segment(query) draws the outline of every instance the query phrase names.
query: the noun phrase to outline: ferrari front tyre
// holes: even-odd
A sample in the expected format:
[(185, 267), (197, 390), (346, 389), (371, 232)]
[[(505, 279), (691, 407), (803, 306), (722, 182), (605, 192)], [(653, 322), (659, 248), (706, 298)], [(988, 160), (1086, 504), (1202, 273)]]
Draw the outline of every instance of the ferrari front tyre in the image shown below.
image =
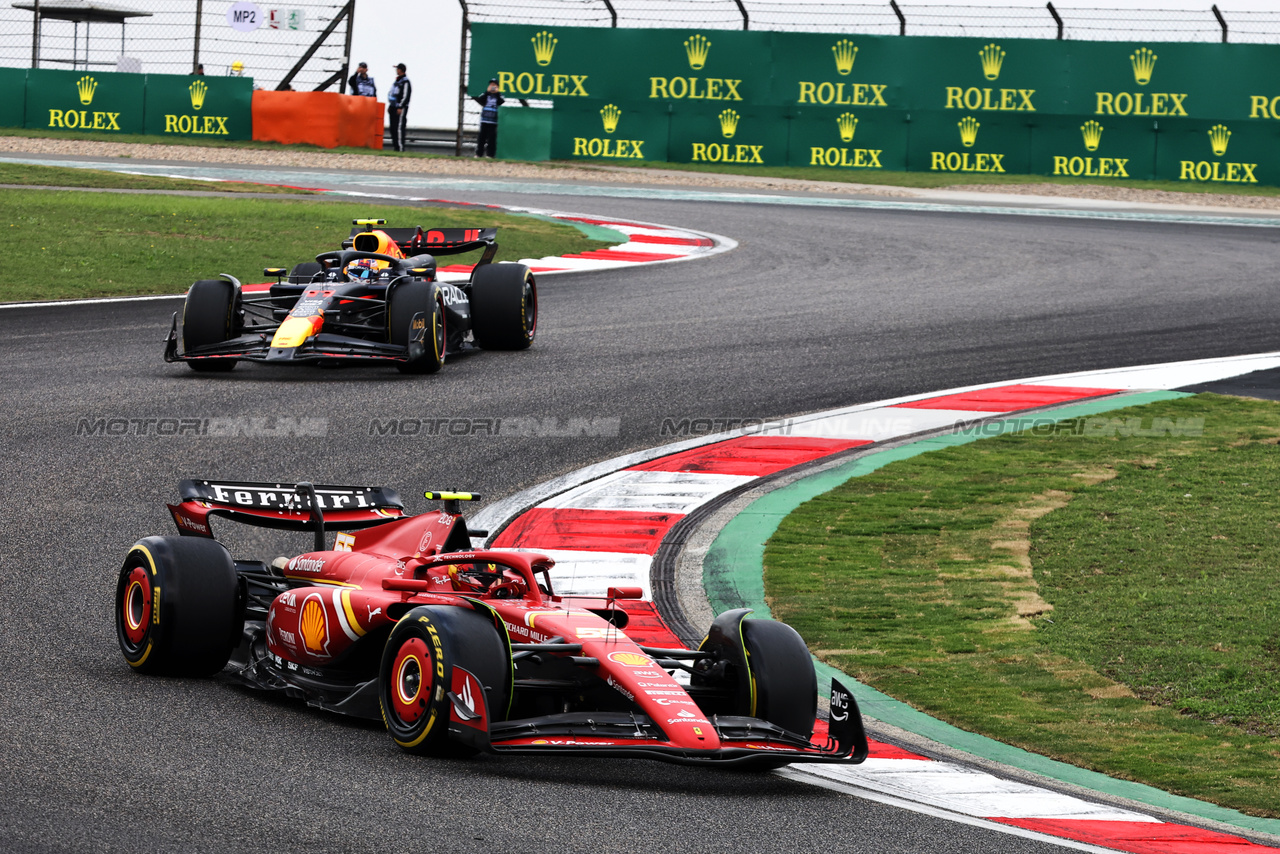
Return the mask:
[[(395, 744), (410, 753), (443, 756), (464, 756), (476, 750), (450, 737), (450, 720), (454, 702), (449, 695), (458, 685), (467, 684), (463, 670), (480, 684), (489, 720), (501, 720), (506, 714), (512, 668), (509, 647), (489, 616), (462, 606), (420, 606), (407, 613), (394, 627), (385, 645), (380, 665), (378, 687), (383, 720)], [(479, 711), (480, 698), (470, 696), (471, 708)]]
[[(188, 292), (184, 304), (182, 323), (182, 344), (184, 354), (190, 354), (198, 348), (227, 341), (238, 336), (242, 325), (241, 313), (241, 295), (238, 287), (226, 280), (201, 280), (195, 282)], [(195, 371), (204, 372), (230, 371), (238, 360), (218, 358), (189, 361), (188, 365)]]
[(484, 349), (499, 350), (520, 350), (528, 348), (534, 340), (537, 323), (537, 296), (535, 280), (529, 268), (525, 265), (504, 263), (483, 265), (474, 272), (470, 296), (473, 335), (476, 343)]
[[(434, 294), (435, 285), (426, 282), (410, 281), (393, 286), (388, 294), (386, 311), (389, 343), (408, 349), (411, 341), (420, 334), (424, 353), (408, 361), (397, 363), (398, 370), (405, 373), (434, 373), (440, 370), (445, 360), (447, 339), (443, 307)], [(424, 329), (414, 329), (414, 318), (420, 314)]]
[(206, 676), (223, 669), (238, 642), (244, 626), (239, 601), (239, 586), (233, 562), (225, 547), (213, 540), (190, 537), (149, 537), (137, 542), (130, 550), (118, 575), (115, 612), (118, 643), (127, 662), (136, 670), (143, 673), (188, 676)]

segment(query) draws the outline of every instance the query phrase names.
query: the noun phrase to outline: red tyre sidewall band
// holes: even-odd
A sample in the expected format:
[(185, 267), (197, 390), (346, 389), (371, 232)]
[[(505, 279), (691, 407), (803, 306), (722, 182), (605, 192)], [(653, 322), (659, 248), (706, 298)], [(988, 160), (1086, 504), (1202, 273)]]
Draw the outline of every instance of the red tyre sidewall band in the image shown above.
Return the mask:
[[(434, 665), (428, 645), (422, 638), (414, 637), (405, 641), (397, 651), (391, 674), (390, 697), (393, 709), (399, 720), (408, 725), (415, 724), (427, 710), (434, 681)], [(419, 669), (419, 679), (416, 690), (410, 697), (405, 695), (404, 678), (406, 669), (415, 666)]]
[[(144, 568), (139, 566), (134, 568), (128, 575), (125, 585), (125, 592), (122, 598), (122, 624), (124, 632), (130, 643), (140, 646), (146, 636), (152, 616), (152, 591), (150, 581)], [(132, 604), (137, 597), (141, 598), (141, 607), (139, 617), (135, 621)]]

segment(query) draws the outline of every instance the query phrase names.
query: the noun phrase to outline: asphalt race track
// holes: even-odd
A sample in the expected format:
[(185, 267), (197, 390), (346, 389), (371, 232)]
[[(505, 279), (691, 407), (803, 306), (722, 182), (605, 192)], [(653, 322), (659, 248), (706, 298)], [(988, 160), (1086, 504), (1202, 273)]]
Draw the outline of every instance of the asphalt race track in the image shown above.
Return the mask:
[[(118, 563), (137, 536), (173, 532), (165, 507), (182, 477), (382, 484), (399, 488), (414, 512), (426, 509), (423, 488), (471, 488), (495, 499), (592, 462), (665, 442), (663, 419), (775, 417), (967, 384), (1064, 371), (1274, 350), (1280, 322), (1276, 230), (1261, 228), (1102, 222), (1021, 217), (820, 209), (487, 193), (468, 198), (631, 218), (713, 231), (738, 239), (741, 248), (703, 261), (542, 279), (539, 339), (526, 353), (480, 353), (451, 361), (436, 377), (404, 377), (391, 370), (239, 367), (232, 374), (203, 376), (161, 361), (162, 339), (180, 300), (0, 311), (0, 351), (4, 366), (0, 642), (0, 847), (7, 851), (281, 851), (710, 852), (733, 851), (1032, 852), (1064, 849), (762, 775), (718, 772), (649, 762), (518, 758), (441, 761), (404, 756), (380, 728), (259, 696), (224, 682), (137, 677), (116, 647), (111, 606)], [(445, 418), (475, 425), (471, 435), (371, 435), (371, 420)], [(195, 419), (214, 435), (157, 436), (148, 419)], [(76, 435), (100, 419), (141, 419), (124, 436)], [(485, 423), (522, 417), (522, 429), (491, 436)], [(572, 419), (590, 419), (586, 435), (572, 435)], [(294, 424), (325, 436), (288, 437)]]

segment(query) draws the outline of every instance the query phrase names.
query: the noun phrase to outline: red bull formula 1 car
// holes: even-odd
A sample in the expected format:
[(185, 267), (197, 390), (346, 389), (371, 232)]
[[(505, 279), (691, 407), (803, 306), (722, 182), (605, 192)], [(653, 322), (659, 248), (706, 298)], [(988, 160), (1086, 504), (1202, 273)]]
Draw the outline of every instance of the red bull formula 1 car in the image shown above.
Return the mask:
[[(799, 634), (779, 622), (747, 619), (747, 609), (718, 616), (698, 650), (653, 644), (674, 637), (638, 588), (612, 588), (601, 598), (556, 596), (549, 575), (554, 561), (540, 554), (474, 549), (460, 505), (467, 493), (425, 493), (444, 502), (443, 510), (408, 517), (395, 491), (379, 488), (186, 481), (180, 482), (181, 503), (169, 507), (181, 537), (144, 537), (129, 550), (118, 576), (115, 610), (119, 647), (134, 670), (149, 674), (208, 675), (223, 671), (243, 685), (297, 697), (318, 708), (383, 721), (396, 744), (409, 752), (438, 755), (537, 753), (655, 758), (674, 762), (769, 768), (792, 762), (862, 762), (869, 749), (854, 696), (836, 681), (832, 687), (829, 724), (816, 720), (816, 680), (811, 658)], [(212, 535), (215, 516), (261, 526), (313, 532), (314, 551), (268, 562), (236, 559)], [(328, 528), (339, 530), (332, 548), (325, 547)]]
[[(314, 262), (299, 263), (286, 275), (285, 268), (269, 267), (263, 273), (278, 280), (262, 293), (247, 291), (237, 279), (224, 273), (220, 279), (196, 281), (188, 292), (181, 315), (175, 313), (163, 356), (167, 362), (184, 361), (195, 371), (230, 371), (240, 359), (272, 363), (373, 361), (393, 364), (404, 373), (434, 373), (443, 366), (446, 356), (474, 346), (486, 349), (517, 350), (530, 347), (537, 329), (536, 281), (526, 265), (491, 262), (497, 251), (496, 228), (469, 229), (379, 228), (385, 220), (357, 220), (340, 250), (319, 254)], [(458, 285), (438, 281), (436, 256), (461, 253), (484, 249), (468, 280)]]

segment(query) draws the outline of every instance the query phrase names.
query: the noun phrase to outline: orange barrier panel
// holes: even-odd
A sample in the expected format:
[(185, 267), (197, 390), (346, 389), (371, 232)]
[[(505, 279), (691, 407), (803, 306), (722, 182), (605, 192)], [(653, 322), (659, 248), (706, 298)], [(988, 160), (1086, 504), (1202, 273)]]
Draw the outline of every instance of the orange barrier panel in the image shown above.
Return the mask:
[(252, 92), (253, 140), (291, 144), (306, 143), (328, 148), (343, 146), (383, 149), (383, 119), (386, 105), (374, 98), (325, 92), (263, 91)]

